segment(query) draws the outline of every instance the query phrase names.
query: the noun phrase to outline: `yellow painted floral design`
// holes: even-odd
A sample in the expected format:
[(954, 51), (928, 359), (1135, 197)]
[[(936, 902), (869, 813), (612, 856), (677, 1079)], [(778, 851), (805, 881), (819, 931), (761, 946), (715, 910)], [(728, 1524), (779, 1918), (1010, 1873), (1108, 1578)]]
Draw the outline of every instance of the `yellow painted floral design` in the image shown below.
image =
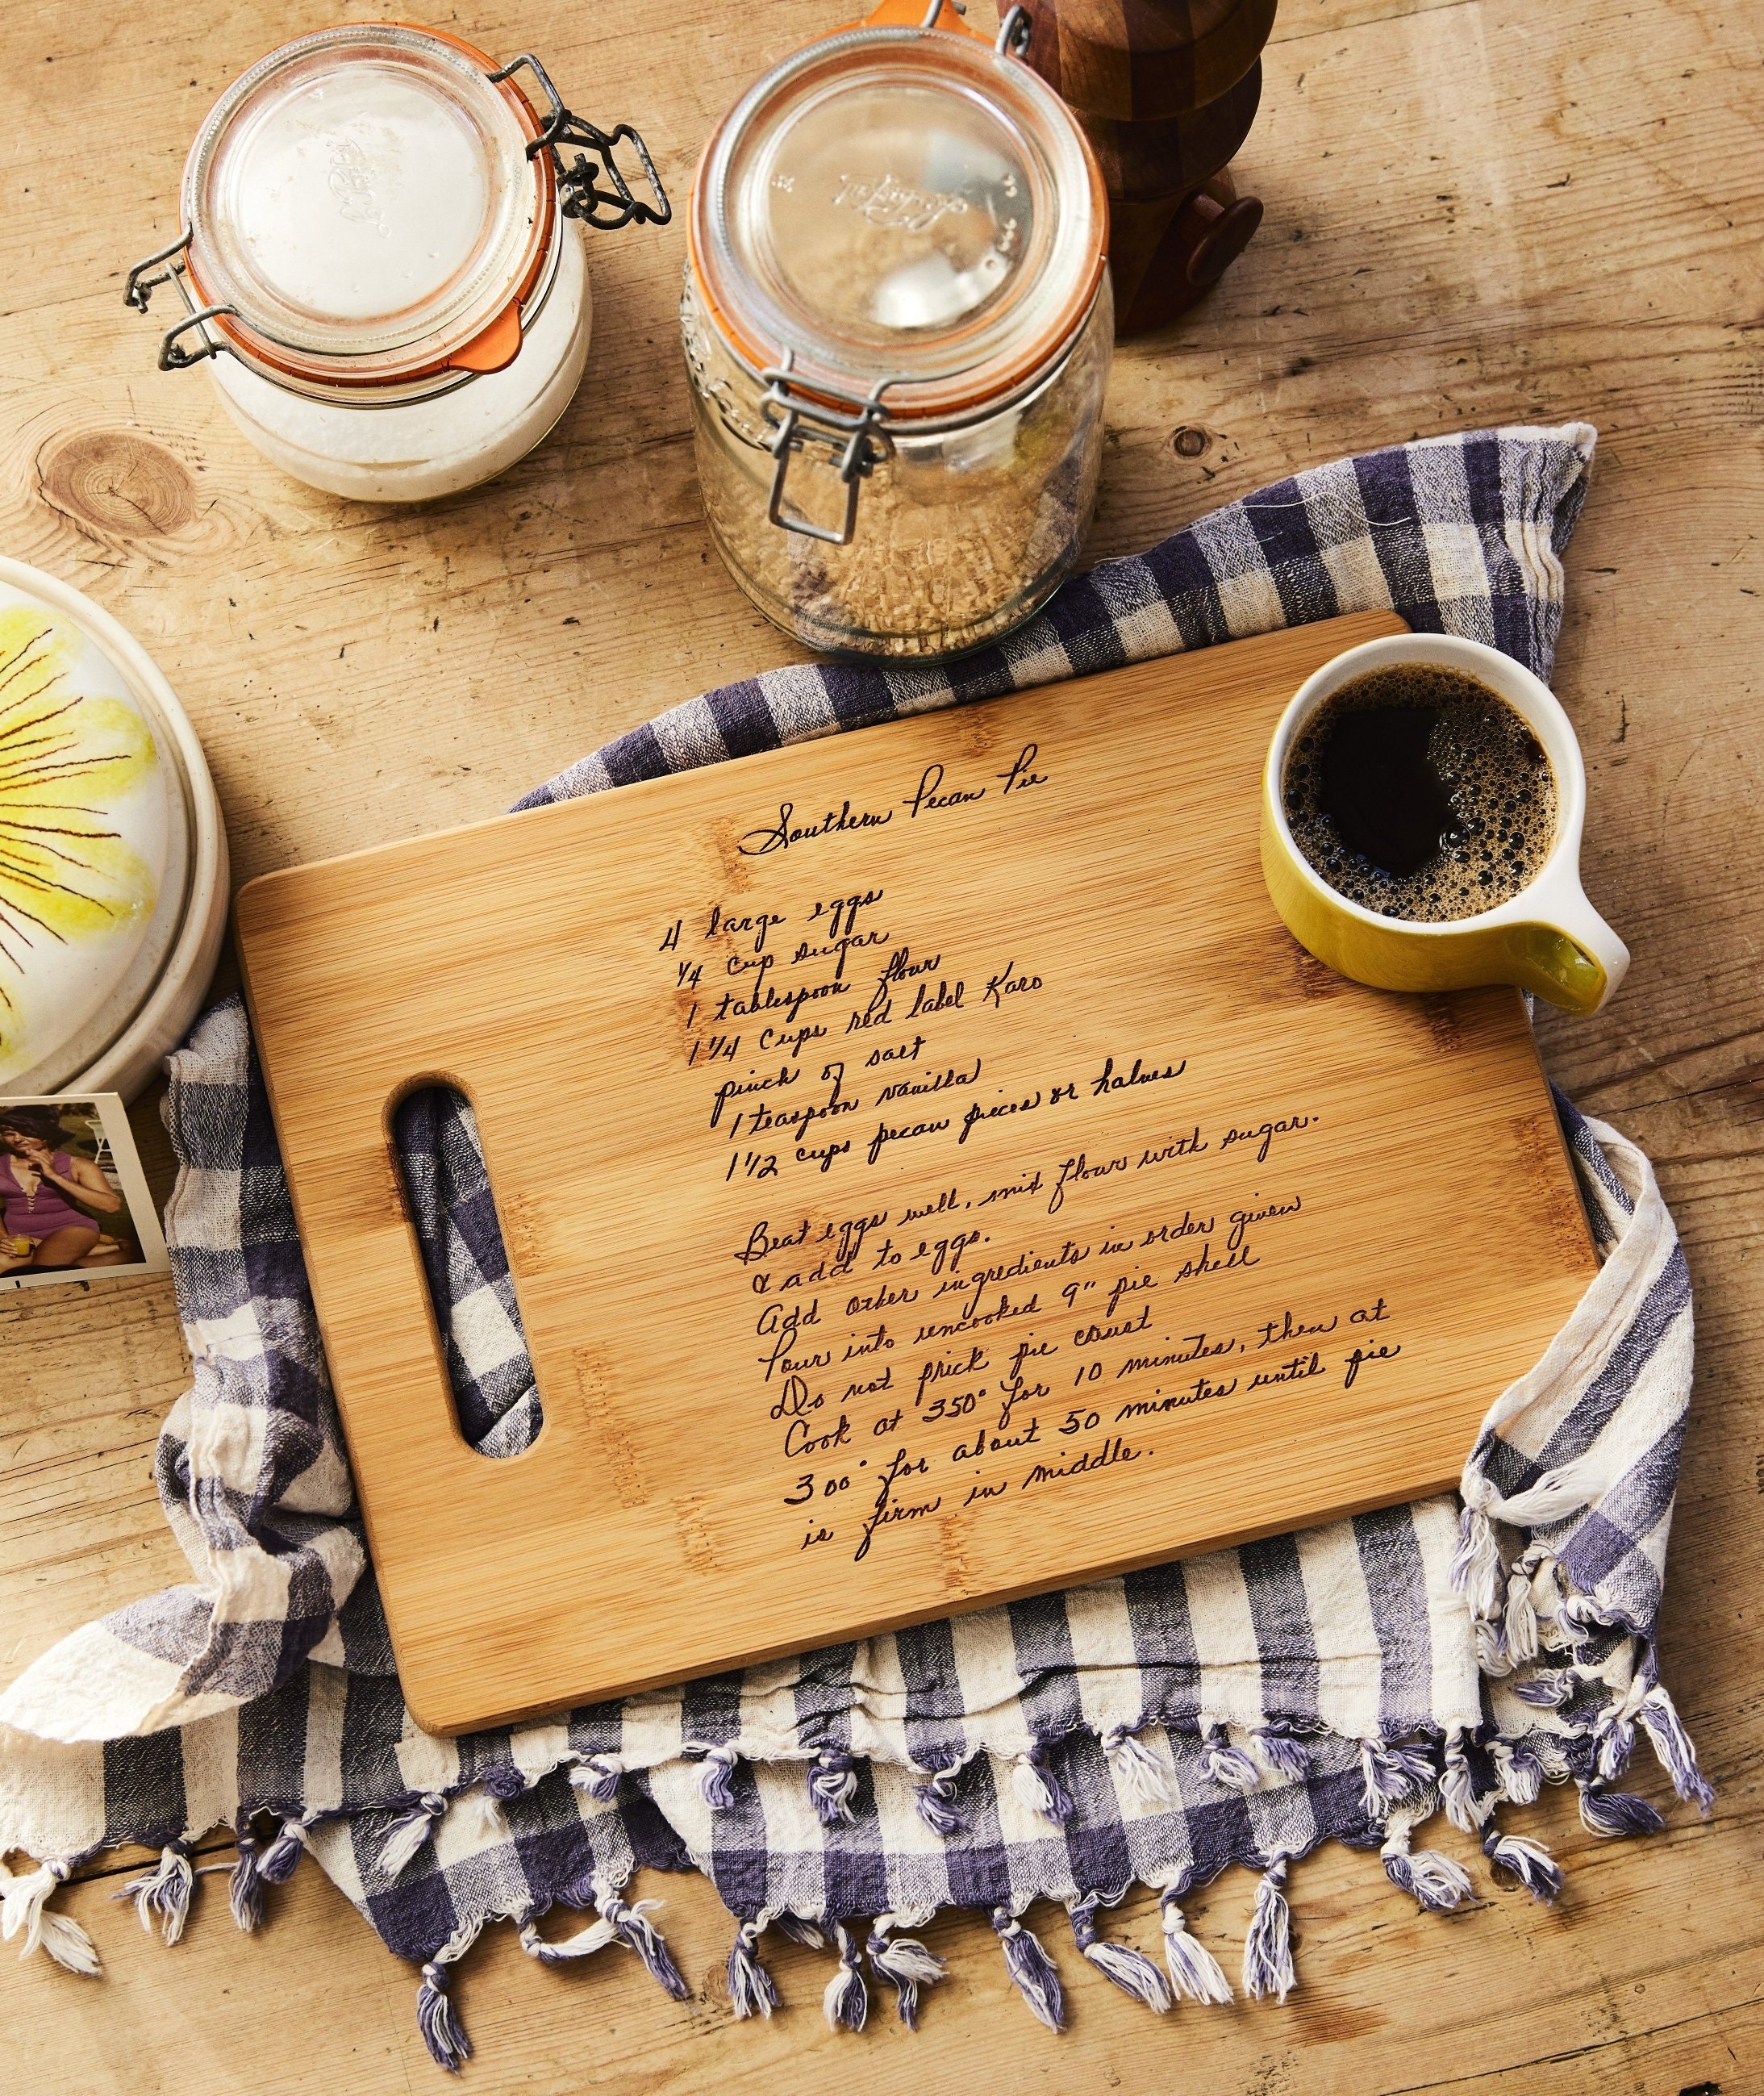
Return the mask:
[(150, 914), (156, 896), (153, 872), (114, 827), (110, 810), (119, 798), (149, 774), (158, 760), (151, 734), (138, 712), (120, 700), (82, 695), (72, 673), (82, 645), (81, 635), (34, 606), (0, 608), (0, 1056), (10, 1057), (19, 1048), (17, 985), (28, 970), (32, 953), (52, 942), (65, 945), (125, 928)]

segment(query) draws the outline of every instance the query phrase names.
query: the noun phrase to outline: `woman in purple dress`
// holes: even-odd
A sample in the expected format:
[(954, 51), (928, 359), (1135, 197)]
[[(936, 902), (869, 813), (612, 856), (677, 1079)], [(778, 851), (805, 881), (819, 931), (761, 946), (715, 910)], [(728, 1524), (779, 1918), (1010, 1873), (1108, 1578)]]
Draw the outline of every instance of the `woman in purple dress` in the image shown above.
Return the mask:
[(0, 1118), (0, 1216), (3, 1216), (3, 1238), (0, 1238), (0, 1274), (23, 1269), (64, 1269), (75, 1266), (97, 1247), (102, 1232), (96, 1216), (114, 1214), (122, 1207), (122, 1199), (94, 1163), (54, 1146), (59, 1127), (51, 1111), (15, 1108)]

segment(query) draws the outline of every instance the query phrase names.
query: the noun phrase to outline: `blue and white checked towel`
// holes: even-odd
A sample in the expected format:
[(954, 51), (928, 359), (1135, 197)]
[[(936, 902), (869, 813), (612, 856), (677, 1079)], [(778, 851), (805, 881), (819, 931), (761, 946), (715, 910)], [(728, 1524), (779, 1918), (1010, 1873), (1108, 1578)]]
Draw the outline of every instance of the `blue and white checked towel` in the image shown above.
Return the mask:
[[(162, 1852), (133, 1890), (143, 1923), (176, 1941), (189, 1910), (198, 1837), (225, 1824), (239, 1837), (230, 1906), (247, 1928), (308, 1848), (395, 1950), (421, 1966), (417, 2018), (436, 2060), (456, 2068), (469, 2050), (447, 1994), (447, 1970), (490, 1921), (506, 1919), (548, 1963), (623, 1944), (678, 1998), (688, 1991), (629, 1880), (644, 1866), (705, 1871), (736, 1919), (727, 1981), (736, 2014), (771, 2013), (777, 1999), (757, 1946), (771, 1924), (831, 1944), (827, 2015), (860, 2028), (875, 1977), (910, 2024), (941, 1965), (910, 1932), (945, 1906), (980, 1909), (1031, 2010), (1055, 2028), (1063, 2016), (1059, 1970), (1021, 1917), (1040, 1898), (1065, 1906), (1081, 1957), (1155, 2010), (1231, 1994), (1221, 1965), (1184, 1927), (1181, 1898), (1233, 1862), (1262, 1874), (1241, 1972), (1248, 1993), (1284, 1997), (1293, 1980), (1286, 1885), (1290, 1862), (1329, 1838), (1378, 1849), (1391, 1881), (1427, 1907), (1450, 1907), (1470, 1889), (1457, 1862), (1412, 1845), (1414, 1828), (1441, 1808), (1539, 1897), (1561, 1884), (1548, 1854), (1495, 1816), (1571, 1779), (1592, 1831), (1624, 1836), (1660, 1824), (1653, 1806), (1612, 1788), (1644, 1730), (1680, 1795), (1708, 1808), (1709, 1791), (1655, 1668), (1653, 1638), (1692, 1368), (1692, 1306), (1683, 1255), (1646, 1159), (1613, 1130), (1561, 1109), (1605, 1263), (1573, 1319), (1537, 1367), (1499, 1398), (1449, 1496), (563, 1717), (449, 1741), (417, 1731), (403, 1704), (364, 1543), (274, 1137), (241, 1007), (211, 1011), (174, 1063), (167, 1115), (182, 1168), (166, 1225), (196, 1380), (162, 1431), (158, 1484), (194, 1579), (68, 1637), (0, 1696), (0, 1850), (44, 1859), (0, 1880), (0, 1929), (79, 1972), (98, 1970), (90, 1940), (47, 1898), (85, 1857), (129, 1841)], [(540, 802), (1148, 657), (1366, 608), (1495, 644), (1548, 676), (1561, 615), (1562, 549), (1582, 502), (1595, 434), (1573, 424), (1421, 441), (1308, 472), (1214, 513), (1142, 557), (1099, 565), (1003, 645), (943, 670), (819, 664), (774, 671), (682, 705), (601, 750), (530, 797)], [(466, 1434), (488, 1453), (526, 1447), (541, 1417), (474, 1130), (464, 1107), (434, 1094), (409, 1103), (398, 1128)], [(1137, 1880), (1162, 1893), (1163, 1960), (1100, 1933), (1102, 1916)], [(596, 1915), (560, 1931), (553, 1908)]]

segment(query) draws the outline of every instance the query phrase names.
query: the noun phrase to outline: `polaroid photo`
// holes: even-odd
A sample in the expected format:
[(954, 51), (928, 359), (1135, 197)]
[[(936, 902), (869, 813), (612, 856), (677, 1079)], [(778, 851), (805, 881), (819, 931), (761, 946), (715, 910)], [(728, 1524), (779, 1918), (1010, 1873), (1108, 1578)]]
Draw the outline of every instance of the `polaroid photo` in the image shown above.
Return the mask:
[(0, 1291), (59, 1282), (89, 1282), (111, 1273), (134, 1275), (169, 1270), (167, 1250), (121, 1099), (116, 1093), (50, 1098), (0, 1097)]

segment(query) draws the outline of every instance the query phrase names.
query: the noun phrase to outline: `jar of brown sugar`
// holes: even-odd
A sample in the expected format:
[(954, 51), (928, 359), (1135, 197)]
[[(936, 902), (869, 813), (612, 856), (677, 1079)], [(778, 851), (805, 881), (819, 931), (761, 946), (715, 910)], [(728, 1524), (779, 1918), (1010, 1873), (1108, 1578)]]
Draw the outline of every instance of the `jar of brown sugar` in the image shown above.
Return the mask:
[(969, 32), (947, 0), (885, 0), (863, 23), (814, 42), (774, 68), (727, 115), (707, 145), (692, 193), (682, 325), (692, 386), (696, 464), (713, 535), (730, 570), (767, 617), (813, 647), (834, 652), (934, 661), (993, 641), (1032, 615), (1072, 567), (1095, 500), (1112, 337), (1104, 188), (1087, 141), (1063, 103), (1015, 55), (1023, 11), (1014, 8), (996, 42)]

